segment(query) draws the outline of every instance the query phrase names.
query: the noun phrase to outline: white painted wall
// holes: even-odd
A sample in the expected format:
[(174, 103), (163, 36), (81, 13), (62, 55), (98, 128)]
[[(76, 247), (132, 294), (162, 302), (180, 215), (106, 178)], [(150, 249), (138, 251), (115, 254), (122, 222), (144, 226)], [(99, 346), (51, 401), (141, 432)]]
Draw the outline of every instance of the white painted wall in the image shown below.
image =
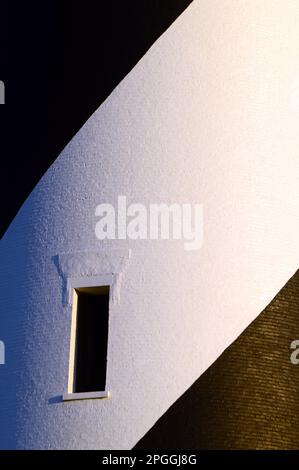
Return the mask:
[[(1, 242), (1, 310), (0, 335), (6, 346), (6, 365), (0, 367), (0, 447), (68, 449), (83, 448), (131, 448), (164, 412), (250, 323), (298, 268), (299, 144), (299, 55), (299, 2), (290, 0), (196, 0), (152, 48), (78, 133), (47, 172), (21, 209)], [(71, 308), (62, 305), (62, 282), (52, 258), (58, 254), (109, 249), (131, 249), (132, 256), (122, 280), (120, 303), (111, 305), (107, 387), (112, 395), (110, 399), (61, 403), (55, 398), (67, 390)], [(127, 195), (129, 202), (204, 203), (204, 247), (198, 252), (185, 252), (181, 241), (128, 241), (98, 242), (94, 234), (96, 205), (103, 202), (115, 203), (119, 194)]]

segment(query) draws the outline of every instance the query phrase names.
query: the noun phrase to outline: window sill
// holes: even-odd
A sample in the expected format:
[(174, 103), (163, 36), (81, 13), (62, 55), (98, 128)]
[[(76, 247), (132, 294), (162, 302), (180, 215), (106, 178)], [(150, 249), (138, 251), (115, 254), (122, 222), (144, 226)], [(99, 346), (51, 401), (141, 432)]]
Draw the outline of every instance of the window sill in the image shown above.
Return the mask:
[(84, 399), (98, 399), (109, 398), (110, 396), (110, 392), (108, 391), (100, 391), (98, 392), (94, 392), (74, 393), (67, 393), (63, 394), (63, 401), (86, 400)]

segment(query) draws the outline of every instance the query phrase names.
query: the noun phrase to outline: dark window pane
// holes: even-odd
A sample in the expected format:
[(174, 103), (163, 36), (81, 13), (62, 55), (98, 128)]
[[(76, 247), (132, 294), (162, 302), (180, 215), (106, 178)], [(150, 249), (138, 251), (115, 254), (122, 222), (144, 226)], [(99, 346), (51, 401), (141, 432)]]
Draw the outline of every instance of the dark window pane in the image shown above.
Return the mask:
[(74, 392), (104, 391), (106, 383), (107, 353), (108, 331), (109, 303), (109, 287), (77, 289), (78, 300), (77, 313), (77, 323), (76, 342), (75, 365)]

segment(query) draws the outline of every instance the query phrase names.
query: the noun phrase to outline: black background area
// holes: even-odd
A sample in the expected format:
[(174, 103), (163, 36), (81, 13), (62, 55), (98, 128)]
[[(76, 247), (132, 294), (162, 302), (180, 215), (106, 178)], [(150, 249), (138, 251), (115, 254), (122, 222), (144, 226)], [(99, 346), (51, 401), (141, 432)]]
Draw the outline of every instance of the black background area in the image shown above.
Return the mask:
[(79, 129), (158, 38), (192, 1), (190, 0), (153, 0), (99, 1), (95, 2), (81, 1), (74, 2), (50, 0), (25, 2), (10, 2), (6, 1), (0, 3), (0, 79), (6, 83), (6, 104), (0, 106), (1, 209), (0, 237), (2, 236), (24, 201), (44, 173)]

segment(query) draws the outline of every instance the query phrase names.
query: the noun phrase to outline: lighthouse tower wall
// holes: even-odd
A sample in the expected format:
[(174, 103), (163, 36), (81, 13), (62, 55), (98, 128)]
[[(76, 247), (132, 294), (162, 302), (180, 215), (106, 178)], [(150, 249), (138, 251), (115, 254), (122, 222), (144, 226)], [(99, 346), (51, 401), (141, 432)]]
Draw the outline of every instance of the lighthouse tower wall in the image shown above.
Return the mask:
[[(133, 447), (157, 420), (241, 333), (263, 309), (298, 268), (299, 143), (298, 122), (299, 112), (298, 3), (290, 0), (267, 1), (195, 1), (156, 43), (86, 123), (58, 157), (26, 201), (1, 241), (1, 307), (0, 334), (6, 348), (6, 364), (0, 367), (0, 447), (34, 449), (125, 449)], [(111, 276), (113, 293), (109, 307), (107, 387), (112, 396), (104, 399), (64, 401), (60, 397), (67, 392), (72, 313), (71, 278)], [(203, 244), (200, 250), (186, 251), (183, 240), (97, 240), (95, 208), (100, 204), (109, 203), (116, 207), (119, 195), (125, 195), (128, 203), (203, 204)]]

